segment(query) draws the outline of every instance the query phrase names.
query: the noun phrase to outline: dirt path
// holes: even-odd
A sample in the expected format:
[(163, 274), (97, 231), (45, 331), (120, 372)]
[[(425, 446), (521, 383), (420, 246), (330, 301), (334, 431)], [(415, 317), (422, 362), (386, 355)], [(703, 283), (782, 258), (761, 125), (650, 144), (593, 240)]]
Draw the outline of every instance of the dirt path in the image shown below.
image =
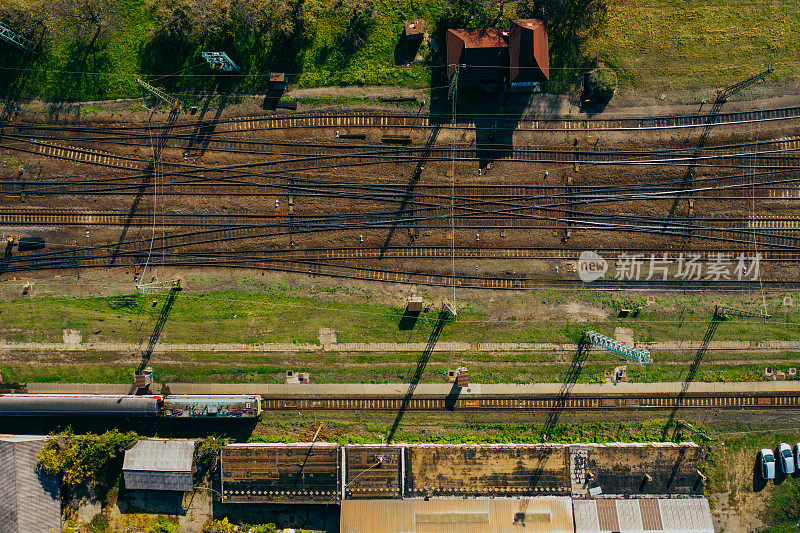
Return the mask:
[[(263, 343), (259, 344), (227, 343), (158, 343), (152, 353), (176, 352), (235, 353), (284, 353), (318, 351), (341, 353), (417, 352), (426, 349), (426, 342), (398, 343), (340, 343), (326, 344)], [(524, 352), (529, 353), (573, 354), (577, 349), (576, 344), (534, 343), (476, 343), (449, 341), (437, 343), (433, 352), (478, 352), (499, 354)], [(136, 343), (99, 342), (79, 343), (28, 343), (0, 342), (0, 352), (139, 352), (143, 347)], [(708, 352), (780, 353), (800, 350), (800, 341), (766, 341), (754, 346), (748, 341), (719, 341), (710, 343)], [(661, 342), (638, 346), (654, 352), (692, 353), (699, 347), (700, 341)]]

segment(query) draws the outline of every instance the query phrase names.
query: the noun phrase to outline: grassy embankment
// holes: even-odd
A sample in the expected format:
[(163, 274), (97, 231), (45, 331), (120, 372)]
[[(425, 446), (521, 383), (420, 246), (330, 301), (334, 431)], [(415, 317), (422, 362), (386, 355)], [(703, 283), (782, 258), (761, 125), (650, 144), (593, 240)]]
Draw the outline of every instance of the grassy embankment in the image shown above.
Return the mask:
[[(275, 31), (259, 29), (245, 21), (228, 27), (222, 34), (175, 41), (154, 36), (159, 22), (145, 7), (145, 0), (118, 0), (117, 26), (91, 54), (59, 34), (48, 35), (41, 58), (21, 61), (12, 53), (0, 62), (0, 67), (10, 68), (6, 86), (23, 95), (73, 101), (141, 96), (135, 80), (141, 74), (152, 79), (180, 71), (182, 76), (158, 80), (169, 90), (195, 100), (211, 90), (263, 93), (266, 88), (266, 74), (273, 70), (288, 72), (294, 87), (338, 85), (393, 85), (424, 88), (431, 84), (431, 66), (441, 65), (441, 58), (426, 45), (418, 52), (427, 59), (407, 68), (395, 65), (395, 55), (404, 20), (416, 17), (424, 18), (434, 35), (448, 24), (475, 26), (494, 20), (500, 27), (516, 14), (516, 2), (504, 3), (501, 13), (493, 3), (476, 3), (466, 10), (465, 4), (441, 0), (376, 0), (374, 14), (362, 45), (350, 50), (337, 39), (350, 18), (342, 4), (329, 0), (306, 1), (303, 6), (308, 31), (279, 40)], [(582, 69), (602, 61), (619, 71), (622, 90), (634, 89), (651, 93), (671, 89), (711, 88), (735, 83), (772, 64), (779, 79), (797, 78), (800, 68), (800, 45), (796, 37), (800, 29), (800, 5), (790, 0), (730, 2), (719, 0), (698, 4), (669, 0), (609, 1), (607, 24), (578, 50), (559, 50), (565, 40), (551, 41), (551, 70), (554, 80), (549, 90), (559, 92), (574, 88)], [(226, 50), (242, 68), (241, 76), (210, 76), (199, 54), (208, 47)]]
[[(333, 284), (325, 287), (279, 282), (260, 283), (248, 278), (239, 281), (239, 290), (179, 293), (160, 337), (162, 343), (316, 343), (320, 327), (335, 328), (339, 342), (427, 342), (437, 312), (423, 313), (411, 332), (398, 329), (403, 309), (390, 304), (397, 298), (386, 299), (365, 289)], [(521, 294), (500, 294), (487, 300), (478, 294), (463, 296), (458, 321), (445, 326), (439, 342), (540, 342), (575, 343), (589, 328), (612, 336), (616, 327), (630, 328), (636, 341), (698, 341), (704, 336), (714, 304), (751, 309), (759, 307), (761, 295), (657, 296), (654, 305), (646, 305), (646, 297), (634, 294), (610, 295), (595, 291), (565, 295), (550, 290)], [(286, 368), (311, 371), (318, 382), (393, 382), (406, 380), (420, 354), (416, 353), (211, 353), (179, 352), (154, 356), (152, 363), (162, 381), (200, 381), (277, 382)], [(9, 299), (0, 310), (0, 337), (8, 342), (61, 342), (63, 329), (81, 330), (84, 342), (142, 343), (150, 336), (166, 296), (129, 295), (86, 298), (43, 297)], [(424, 381), (437, 382), (447, 369), (467, 363), (476, 382), (561, 382), (571, 355), (512, 353), (436, 353), (432, 355)], [(129, 382), (130, 365), (121, 353), (79, 352), (70, 354), (42, 354), (32, 359), (21, 354), (17, 364), (12, 356), (0, 369), (6, 379), (14, 381), (52, 381)], [(800, 339), (800, 311), (782, 306), (782, 293), (767, 297), (768, 311), (775, 316), (767, 322), (756, 319), (733, 319), (720, 325), (714, 340), (768, 341)], [(701, 381), (759, 380), (767, 359), (778, 369), (791, 366), (797, 354), (711, 353), (695, 378)], [(694, 354), (689, 350), (679, 354), (654, 353), (655, 364), (643, 369), (628, 367), (631, 378), (637, 381), (681, 381)], [(590, 356), (579, 381), (602, 381), (603, 371), (618, 364), (614, 358), (597, 351)], [(642, 307), (638, 318), (616, 318), (619, 307)]]
[(622, 86), (653, 92), (663, 90), (722, 87), (744, 79), (771, 66), (775, 68), (775, 76), (781, 79), (796, 78), (800, 72), (800, 41), (795, 37), (800, 31), (800, 4), (792, 0), (746, 0), (733, 3), (726, 0), (711, 0), (700, 3), (671, 0), (612, 1), (605, 31), (586, 44), (587, 53), (602, 60), (618, 72)]

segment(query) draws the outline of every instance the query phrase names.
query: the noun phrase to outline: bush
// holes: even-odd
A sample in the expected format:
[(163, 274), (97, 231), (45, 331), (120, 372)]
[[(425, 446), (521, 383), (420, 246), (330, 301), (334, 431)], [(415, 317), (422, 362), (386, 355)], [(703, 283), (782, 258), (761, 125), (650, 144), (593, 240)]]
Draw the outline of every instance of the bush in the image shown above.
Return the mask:
[(122, 454), (136, 443), (140, 437), (134, 432), (122, 433), (116, 429), (100, 434), (74, 435), (70, 428), (50, 439), (37, 455), (45, 472), (61, 476), (64, 484), (73, 487), (86, 482), (95, 482), (99, 484), (112, 484), (119, 473)]
[[(275, 523), (259, 524), (255, 525), (251, 524), (232, 524), (226, 516), (220, 520), (210, 519), (203, 526), (203, 533), (276, 533), (277, 529)], [(303, 530), (297, 529), (297, 533), (302, 533)]]
[(609, 101), (613, 96), (616, 90), (617, 84), (617, 77), (615, 72), (608, 68), (600, 68), (591, 73), (589, 79), (589, 94), (592, 99), (599, 101)]

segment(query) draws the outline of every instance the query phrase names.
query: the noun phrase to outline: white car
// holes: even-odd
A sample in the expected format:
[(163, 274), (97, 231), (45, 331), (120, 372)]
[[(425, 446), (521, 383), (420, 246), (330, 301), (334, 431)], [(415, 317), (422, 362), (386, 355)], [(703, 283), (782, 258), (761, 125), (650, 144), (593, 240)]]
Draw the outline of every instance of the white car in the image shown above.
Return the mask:
[(765, 449), (760, 450), (759, 454), (761, 467), (761, 471), (762, 477), (766, 480), (775, 479), (775, 458), (771, 450), (765, 448)]
[(796, 471), (800, 466), (800, 443), (797, 443), (794, 448), (795, 467)]
[(793, 474), (795, 471), (795, 460), (790, 446), (785, 443), (780, 443), (777, 449), (779, 462), (781, 470), (784, 474)]

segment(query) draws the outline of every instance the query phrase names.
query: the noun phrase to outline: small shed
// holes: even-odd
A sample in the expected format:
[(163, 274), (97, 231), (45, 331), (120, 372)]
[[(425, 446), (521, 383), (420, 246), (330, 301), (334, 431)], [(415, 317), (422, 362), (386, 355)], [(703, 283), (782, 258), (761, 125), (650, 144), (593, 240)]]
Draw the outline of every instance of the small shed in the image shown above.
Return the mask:
[(406, 313), (413, 313), (418, 314), (423, 311), (423, 301), (422, 297), (418, 296), (413, 296), (408, 299), (406, 310)]
[(404, 36), (406, 40), (421, 40), (424, 36), (424, 20), (417, 18), (416, 19), (405, 21), (404, 26)]
[(195, 445), (193, 441), (187, 440), (148, 439), (140, 441), (125, 453), (123, 468), (124, 479), (126, 488), (134, 489), (189, 492), (193, 490), (193, 458)]
[(271, 72), (269, 78), (269, 87), (271, 91), (282, 91), (287, 88), (287, 84), (286, 80), (285, 73), (279, 72)]
[(47, 533), (61, 530), (61, 504), (58, 478), (43, 471), (36, 456), (47, 441), (46, 437), (32, 436), (2, 435), (0, 439), (0, 533)]

